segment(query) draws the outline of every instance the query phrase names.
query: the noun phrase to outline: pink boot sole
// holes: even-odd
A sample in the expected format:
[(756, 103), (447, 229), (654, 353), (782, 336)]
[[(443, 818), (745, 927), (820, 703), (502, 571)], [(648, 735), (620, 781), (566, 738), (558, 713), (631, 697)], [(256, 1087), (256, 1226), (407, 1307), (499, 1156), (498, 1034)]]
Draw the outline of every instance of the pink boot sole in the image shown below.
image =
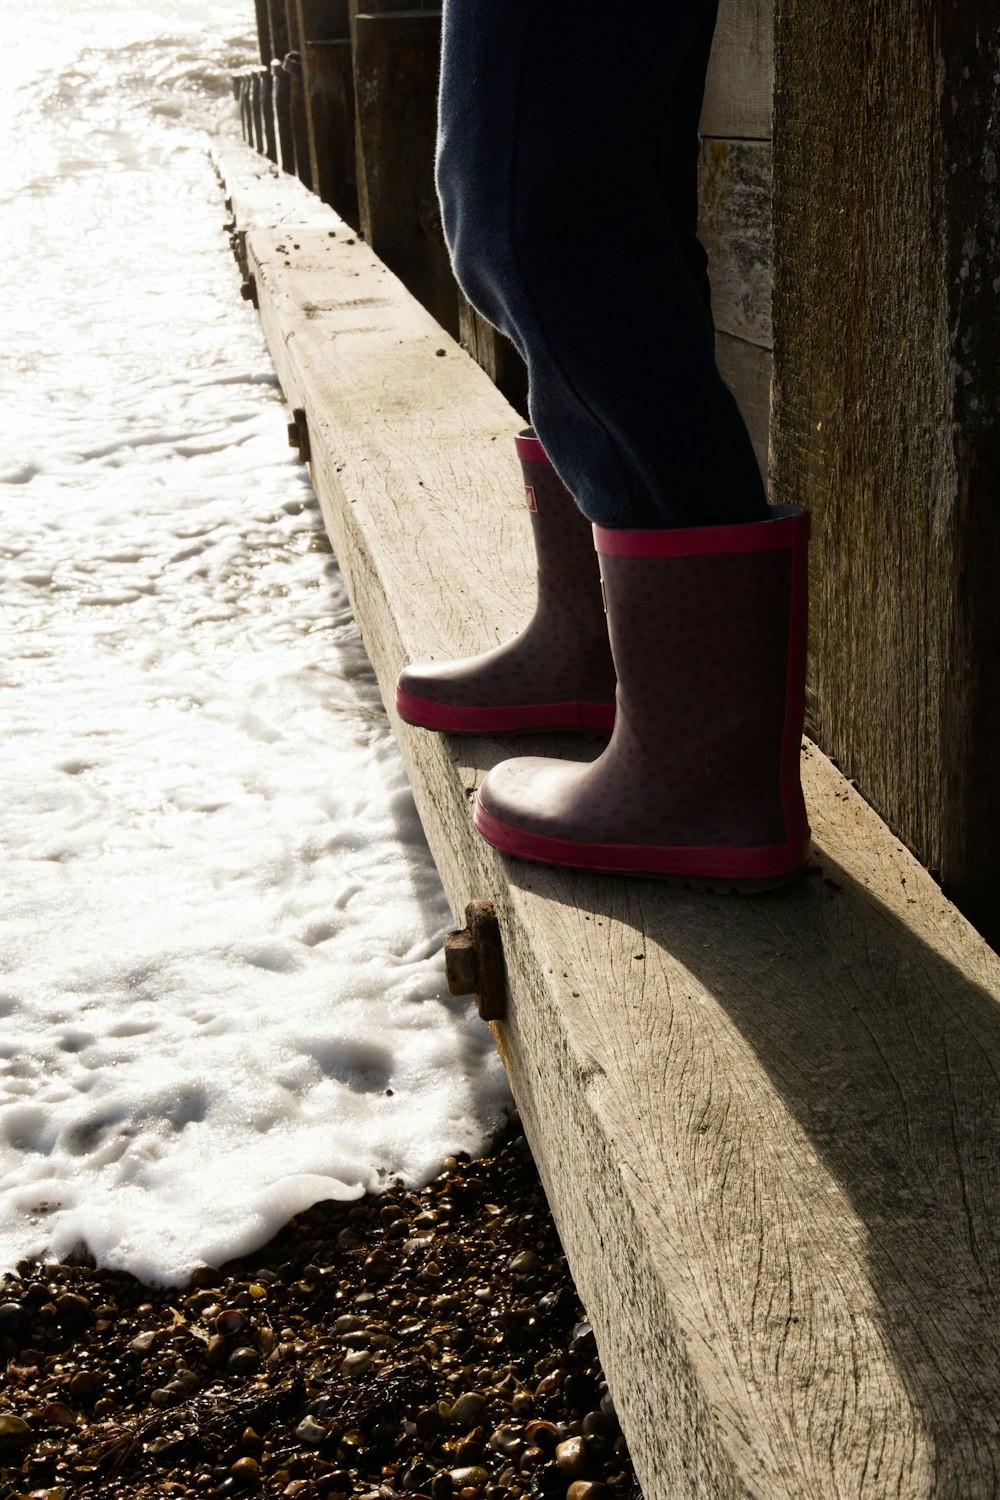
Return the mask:
[(810, 846), (808, 832), (799, 843), (741, 848), (699, 847), (663, 847), (634, 844), (583, 843), (536, 834), (507, 824), (489, 812), (477, 796), (473, 822), (478, 833), (498, 851), (533, 862), (600, 873), (637, 875), (677, 881), (698, 888), (745, 894), (777, 887), (798, 878), (806, 869)]
[(450, 705), (412, 694), (397, 685), (395, 697), (396, 712), (407, 722), (422, 728), (454, 733), (480, 734), (524, 730), (590, 730), (611, 732), (614, 726), (615, 703), (568, 702), (510, 705), (496, 708)]

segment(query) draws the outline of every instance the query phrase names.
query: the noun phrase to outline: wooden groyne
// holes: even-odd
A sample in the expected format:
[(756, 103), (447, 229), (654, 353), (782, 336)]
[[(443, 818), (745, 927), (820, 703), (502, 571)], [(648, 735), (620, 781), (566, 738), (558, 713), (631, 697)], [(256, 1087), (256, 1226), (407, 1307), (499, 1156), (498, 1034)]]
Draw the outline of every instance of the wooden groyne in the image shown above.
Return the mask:
[[(775, 502), (807, 505), (813, 517), (809, 730), (988, 938), (1000, 943), (1000, 641), (1000, 530), (995, 498), (1000, 472), (1000, 202), (994, 180), (1000, 145), (996, 79), (1000, 14), (966, 0), (931, 0), (923, 7), (849, 0), (831, 17), (825, 0), (723, 0), (702, 121), (701, 232), (710, 256), (719, 365), (739, 400)], [(432, 153), (439, 3), (421, 0), (258, 0), (262, 65), (240, 80), (246, 134), (361, 231), (377, 254), (462, 342), (523, 415), (525, 372), (513, 350), (465, 304), (450, 278), (432, 191)]]
[[(995, 78), (1000, 18), (965, 1), (919, 8), (796, 0), (723, 0), (702, 125), (702, 234), (710, 253), (720, 365), (739, 399), (775, 501), (808, 505), (814, 515), (810, 720), (802, 765), (816, 848), (809, 878), (780, 896), (730, 903), (505, 861), (472, 833), (469, 805), (481, 776), (525, 740), (448, 739), (393, 721), (425, 829), (458, 922), (471, 899), (490, 898), (498, 913), (507, 973), (506, 1015), (492, 1023), (648, 1499), (985, 1500), (1000, 1493), (1000, 1360), (994, 1346), (1000, 1272), (1000, 960), (942, 892), (938, 880), (995, 943), (1000, 933), (1000, 725), (997, 478), (999, 472), (1000, 212), (991, 182), (1000, 147)], [(531, 609), (532, 563), (510, 438), (524, 410), (524, 369), (451, 283), (430, 180), (438, 6), (355, 0), (258, 0), (262, 63), (239, 82), (245, 136), (285, 172), (246, 149), (221, 155), (244, 265), (364, 639), (391, 715), (395, 675), (406, 660), (469, 654), (513, 634)], [(561, 739), (557, 754), (593, 754), (597, 746)]]
[[(425, 829), (457, 919), (471, 898), (491, 897), (500, 919), (509, 986), (506, 1018), (492, 1023), (648, 1499), (843, 1500), (987, 1500), (1000, 1488), (1000, 1359), (994, 1346), (1000, 1254), (1000, 962), (838, 770), (809, 743), (802, 762), (815, 843), (813, 871), (798, 887), (768, 898), (727, 902), (666, 891), (656, 884), (549, 870), (505, 860), (473, 834), (469, 802), (485, 770), (525, 742), (429, 735), (393, 719)], [(467, 654), (514, 632), (530, 607), (532, 558), (510, 438), (519, 420), (489, 379), (344, 222), (253, 153), (235, 147), (220, 158), (266, 335), (301, 439), (307, 433), (312, 479), (390, 715), (396, 674), (407, 659)], [(595, 746), (562, 738), (558, 753), (592, 754)]]

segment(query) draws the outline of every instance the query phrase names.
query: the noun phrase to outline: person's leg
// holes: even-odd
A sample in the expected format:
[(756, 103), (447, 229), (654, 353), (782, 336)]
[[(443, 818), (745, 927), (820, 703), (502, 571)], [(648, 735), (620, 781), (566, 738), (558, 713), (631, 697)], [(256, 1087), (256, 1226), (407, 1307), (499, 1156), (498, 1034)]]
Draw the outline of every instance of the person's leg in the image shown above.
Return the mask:
[(534, 433), (524, 432), (516, 438), (537, 562), (535, 612), (517, 636), (472, 658), (412, 663), (403, 669), (396, 686), (396, 710), (404, 720), (419, 727), (466, 733), (538, 729), (611, 729), (614, 721), (616, 680), (602, 598), (599, 563), (594, 551), (592, 529), (559, 479)]
[(712, 333), (691, 255), (673, 226), (679, 207), (661, 193), (663, 154), (689, 163), (697, 144), (688, 109), (674, 110), (676, 100), (698, 94), (714, 0), (634, 0), (624, 25), (572, 0), (446, 0), (438, 177), (445, 227), (459, 279), (473, 303), (518, 345), (529, 364), (531, 417), (558, 471), (589, 519), (605, 525), (632, 527), (687, 526), (759, 519), (765, 515), (765, 495), (746, 429), (715, 365)]

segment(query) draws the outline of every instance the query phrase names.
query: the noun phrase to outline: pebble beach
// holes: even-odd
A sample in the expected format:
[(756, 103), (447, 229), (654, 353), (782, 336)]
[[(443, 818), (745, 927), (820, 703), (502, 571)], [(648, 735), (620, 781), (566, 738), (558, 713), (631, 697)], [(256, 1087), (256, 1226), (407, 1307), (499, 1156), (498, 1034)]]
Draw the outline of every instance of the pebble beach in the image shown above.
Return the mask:
[(149, 1500), (163, 1496), (253, 1495), (390, 1500), (641, 1500), (585, 1311), (578, 1301), (526, 1142), (515, 1119), (488, 1156), (476, 1161), (449, 1159), (438, 1177), (416, 1193), (399, 1185), (351, 1204), (324, 1202), (298, 1216), (258, 1253), (218, 1269), (198, 1267), (187, 1287), (153, 1289), (122, 1273), (96, 1270), (92, 1264), (21, 1264), (0, 1290), (0, 1348), (7, 1370), (0, 1420), (0, 1497), (4, 1500)]

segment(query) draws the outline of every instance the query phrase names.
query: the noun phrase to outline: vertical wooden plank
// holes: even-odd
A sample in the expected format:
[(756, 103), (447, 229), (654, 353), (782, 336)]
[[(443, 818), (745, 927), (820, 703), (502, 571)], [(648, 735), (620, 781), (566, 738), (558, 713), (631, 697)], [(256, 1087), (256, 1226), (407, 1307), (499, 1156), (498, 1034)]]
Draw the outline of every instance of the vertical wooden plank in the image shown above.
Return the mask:
[(278, 163), (278, 153), (274, 106), (274, 98), (273, 75), (269, 64), (261, 69), (261, 106), (264, 141), (263, 152), (273, 162)]
[(277, 137), (277, 150), (278, 162), (282, 169), (290, 175), (295, 175), (295, 151), (291, 112), (291, 80), (282, 60), (275, 58), (271, 64), (273, 112)]
[(528, 382), (527, 369), (519, 353), (512, 343), (476, 311), (459, 291), (459, 335), (462, 345), (490, 377), (515, 410), (527, 421), (528, 405)]
[(288, 39), (286, 51), (300, 51), (300, 45), (298, 13), (294, 0), (281, 0), (284, 6), (286, 27)]
[(771, 214), (774, 0), (721, 0), (701, 120), (702, 146), (699, 175), (699, 235), (708, 255), (718, 363), (746, 421), (761, 470), (766, 475), (768, 463), (772, 333), (770, 304), (773, 257)]
[(458, 332), (457, 291), (444, 242), (434, 178), (441, 17), (439, 9), (360, 9), (356, 0), (350, 0), (356, 109), (359, 213), (363, 232), (375, 251), (449, 332)]
[(252, 138), (252, 143), (261, 154), (265, 153), (265, 139), (263, 113), (263, 68), (255, 69), (251, 73), (250, 105)]
[(289, 76), (282, 69), (282, 62), (289, 48), (286, 0), (266, 0), (268, 16), (268, 31), (270, 42), (270, 68), (272, 79), (272, 105), (276, 145), (275, 159), (284, 171), (294, 174), (294, 140), (291, 121), (290, 104), (291, 89)]
[(771, 143), (758, 141), (708, 139), (703, 141), (699, 174), (700, 209), (698, 234), (708, 254), (714, 323), (719, 331), (769, 349), (771, 345), (771, 284), (773, 259), (771, 225)]
[(289, 102), (294, 149), (295, 173), (307, 188), (312, 188), (312, 178), (309, 145), (306, 98), (303, 73), (299, 16), (295, 0), (285, 0), (286, 21), (289, 46), (283, 63), (290, 79)]
[(289, 49), (287, 14), (285, 0), (267, 0), (271, 54), (271, 59), (282, 60)]
[(348, 0), (294, 0), (301, 52), (310, 168), (313, 190), (350, 222), (357, 225), (357, 197), (354, 126), (355, 112)]
[(1000, 688), (996, 668), (1000, 650), (1000, 520), (997, 497), (1000, 480), (1000, 214), (997, 174), (1000, 157), (1000, 5), (994, 0), (940, 4), (942, 180), (947, 231), (946, 266), (950, 368), (953, 374), (955, 483), (950, 516), (936, 515), (935, 530), (953, 532), (950, 591), (952, 605), (942, 699), (944, 804), (941, 837), (941, 870), (945, 889), (995, 945), (1000, 943), (1000, 855), (996, 837), (1000, 820)]
[(970, 0), (930, 0), (924, 7), (873, 9), (861, 0), (830, 8), (821, 0), (780, 0), (778, 16), (775, 184), (775, 374), (772, 451), (775, 500), (809, 505), (814, 513), (813, 584), (814, 734), (993, 941), (1000, 939), (1000, 848), (992, 837), (1000, 814), (1000, 741), (994, 664), (1000, 647), (996, 489), (1000, 403), (996, 363), (1000, 238), (993, 173), (1000, 148), (994, 75), (1000, 28), (996, 4), (974, 10)]
[(306, 112), (306, 103), (301, 53), (294, 49), (286, 54), (283, 67), (289, 78), (289, 109), (294, 155), (294, 171), (305, 187), (312, 189), (312, 180)]
[(355, 133), (355, 108), (351, 44), (349, 38), (306, 41), (303, 52), (304, 74), (306, 79), (311, 159), (314, 191), (354, 227), (359, 225)]
[(724, 139), (770, 139), (774, 84), (774, 0), (720, 0), (717, 24), (702, 116), (703, 136)]
[(271, 56), (270, 43), (270, 29), (267, 0), (255, 0), (255, 13), (260, 61), (265, 67), (269, 64)]
[(238, 76), (238, 99), (240, 112), (241, 130), (244, 141), (249, 145), (253, 145), (253, 138), (251, 70), (247, 69)]

